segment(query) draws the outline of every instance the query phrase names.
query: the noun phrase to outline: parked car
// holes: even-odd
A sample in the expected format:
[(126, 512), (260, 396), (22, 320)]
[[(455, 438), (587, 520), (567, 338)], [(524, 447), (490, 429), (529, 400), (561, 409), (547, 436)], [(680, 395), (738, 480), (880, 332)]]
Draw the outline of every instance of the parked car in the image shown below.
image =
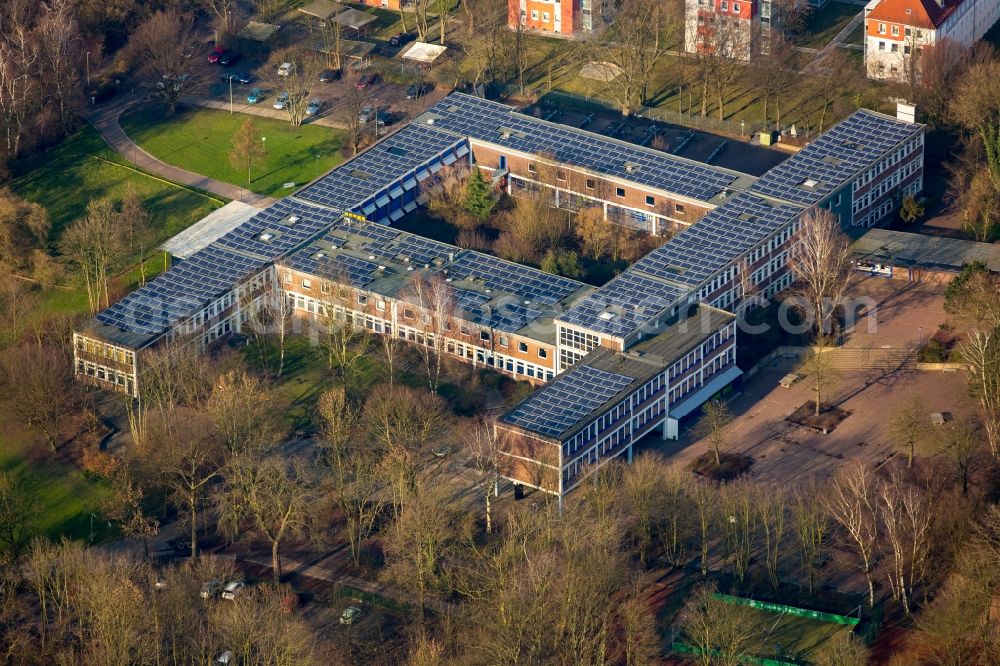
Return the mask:
[(241, 593), (245, 587), (245, 583), (242, 581), (232, 581), (226, 585), (224, 590), (222, 593), (222, 599), (229, 600), (235, 600)]
[(227, 52), (225, 48), (220, 46), (216, 46), (209, 54), (207, 58), (209, 63), (218, 64), (220, 60)]
[(316, 115), (320, 110), (323, 104), (322, 100), (314, 99), (308, 103), (306, 110), (306, 115), (311, 116)]
[(248, 104), (255, 104), (261, 101), (265, 96), (265, 90), (261, 88), (257, 87), (250, 90), (248, 94), (246, 99)]
[(358, 78), (355, 84), (357, 89), (366, 89), (374, 85), (378, 80), (378, 73), (371, 73), (369, 74), (364, 74)]
[(172, 85), (172, 89), (175, 91), (179, 91), (182, 84), (190, 78), (190, 74), (184, 73), (178, 76), (168, 75), (163, 75), (159, 81), (156, 84), (157, 89), (165, 91), (168, 85)]
[(278, 68), (277, 73), (280, 76), (289, 76), (294, 68), (294, 64), (287, 62), (281, 64)]
[(176, 555), (181, 556), (191, 556), (191, 543), (190, 539), (182, 538), (178, 538), (168, 541), (168, 546), (173, 550)]
[(365, 106), (359, 113), (358, 119), (360, 123), (366, 123), (371, 122), (375, 118), (376, 114), (376, 110), (371, 106)]
[(429, 93), (430, 86), (425, 83), (414, 83), (407, 88), (406, 95), (406, 99), (415, 99)]
[(206, 582), (201, 588), (200, 595), (203, 599), (208, 599), (219, 595), (223, 588), (223, 580), (213, 579)]
[(279, 110), (285, 109), (288, 103), (289, 99), (289, 92), (283, 92), (278, 94), (277, 98), (273, 104), (273, 108)]
[(340, 624), (348, 625), (353, 624), (356, 619), (361, 615), (361, 611), (358, 607), (350, 606), (343, 611), (339, 619)]
[(224, 74), (220, 77), (223, 82), (227, 83), (231, 80), (236, 83), (243, 84), (247, 84), (251, 82), (253, 78), (248, 74), (239, 72), (237, 73), (230, 73)]
[(225, 66), (229, 66), (237, 62), (242, 57), (238, 53), (231, 51), (226, 51), (218, 60), (218, 64)]
[(405, 32), (401, 32), (394, 35), (389, 39), (389, 45), (396, 47), (402, 46), (411, 40), (412, 36), (411, 34)]
[(319, 73), (318, 80), (321, 82), (326, 83), (334, 81), (340, 79), (342, 73), (338, 70), (332, 69), (326, 69)]

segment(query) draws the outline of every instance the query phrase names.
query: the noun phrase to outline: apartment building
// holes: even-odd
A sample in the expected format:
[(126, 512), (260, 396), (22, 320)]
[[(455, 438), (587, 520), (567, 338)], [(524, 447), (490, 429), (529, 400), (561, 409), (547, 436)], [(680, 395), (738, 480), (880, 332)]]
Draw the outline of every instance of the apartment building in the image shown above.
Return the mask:
[[(770, 27), (771, 0), (685, 0), (685, 49), (688, 53), (719, 54), (729, 58), (747, 61), (759, 50), (762, 32), (765, 26)], [(766, 20), (761, 17), (766, 6), (767, 15)]]
[(919, 79), (919, 54), (923, 47), (947, 39), (964, 46), (970, 46), (988, 32), (1000, 17), (1000, 0), (871, 0), (865, 7), (865, 64), (869, 78), (907, 81)]
[[(527, 116), (499, 103), (454, 93), (395, 133), (296, 192), (209, 240), (189, 257), (101, 313), (73, 336), (79, 379), (135, 396), (141, 392), (143, 367), (165, 343), (205, 345), (245, 327), (262, 303), (287, 305), (301, 325), (343, 321), (544, 386), (504, 418), (501, 428), (518, 436), (509, 478), (562, 496), (601, 463), (630, 449), (636, 440), (654, 430), (662, 437), (676, 437), (683, 419), (736, 379), (734, 314), (791, 285), (788, 262), (801, 215), (815, 206), (828, 209), (845, 226), (876, 226), (890, 215), (903, 195), (919, 193), (923, 176), (923, 126), (867, 110), (857, 111), (758, 179)], [(511, 192), (544, 188), (561, 207), (602, 206), (608, 218), (656, 233), (671, 227), (681, 231), (599, 289), (533, 269), (392, 229), (390, 225), (426, 201), (426, 191), (449, 166), (460, 163), (478, 167)], [(545, 425), (545, 414), (559, 423)]]
[(605, 5), (603, 0), (508, 0), (508, 25), (511, 30), (519, 29), (569, 38), (577, 38), (599, 31), (605, 24)]

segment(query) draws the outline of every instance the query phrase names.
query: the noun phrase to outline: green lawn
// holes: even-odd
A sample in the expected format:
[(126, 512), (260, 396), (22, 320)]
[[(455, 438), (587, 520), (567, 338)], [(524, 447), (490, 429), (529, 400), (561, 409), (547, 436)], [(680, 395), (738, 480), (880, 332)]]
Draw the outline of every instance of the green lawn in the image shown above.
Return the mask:
[(26, 481), (27, 489), (38, 509), (34, 525), (38, 533), (54, 539), (64, 536), (74, 539), (90, 539), (91, 513), (96, 515), (93, 524), (95, 541), (102, 539), (108, 531), (107, 522), (101, 516), (101, 503), (110, 491), (106, 484), (88, 477), (72, 462), (51, 455), (44, 443), (33, 434), (11, 423), (7, 414), (3, 414), (7, 425), (0, 434), (0, 468), (18, 475)]
[[(228, 158), (233, 136), (249, 116), (208, 109), (181, 108), (173, 117), (165, 118), (159, 108), (139, 108), (122, 116), (121, 124), (126, 133), (147, 151), (163, 161), (187, 170), (219, 180), (242, 186), (246, 183), (245, 171), (231, 168)], [(341, 163), (340, 149), (344, 141), (344, 132), (315, 125), (295, 127), (284, 121), (259, 117), (252, 117), (266, 141), (266, 156), (264, 165), (256, 170), (251, 188), (255, 192), (275, 196), (288, 194), (293, 190), (282, 187), (292, 181), (299, 186)]]
[(822, 48), (848, 24), (851, 18), (863, 10), (860, 6), (836, 1), (832, 1), (822, 8), (812, 12), (806, 22), (806, 27), (799, 41), (800, 45), (813, 48)]
[(223, 201), (172, 184), (126, 166), (123, 159), (111, 150), (96, 131), (89, 126), (54, 147), (13, 166), (14, 176), (11, 186), (16, 194), (47, 207), (52, 223), (51, 245), (55, 245), (62, 230), (75, 219), (83, 215), (90, 200), (105, 197), (120, 198), (130, 183), (138, 190), (152, 216), (154, 232), (149, 245), (158, 244), (200, 219), (221, 205)]

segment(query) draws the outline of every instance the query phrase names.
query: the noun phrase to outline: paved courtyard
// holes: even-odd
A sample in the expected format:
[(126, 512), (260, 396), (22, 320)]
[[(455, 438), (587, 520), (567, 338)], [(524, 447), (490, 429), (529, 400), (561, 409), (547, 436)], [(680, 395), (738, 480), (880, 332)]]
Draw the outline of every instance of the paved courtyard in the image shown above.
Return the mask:
[[(813, 476), (828, 477), (847, 461), (857, 459), (876, 465), (889, 459), (894, 451), (886, 426), (901, 404), (913, 394), (921, 395), (929, 412), (949, 412), (953, 419), (971, 415), (975, 410), (968, 397), (965, 372), (919, 371), (910, 367), (900, 369), (842, 370), (830, 393), (830, 401), (852, 414), (827, 435), (785, 422), (785, 418), (813, 396), (808, 377), (786, 389), (779, 384), (782, 377), (795, 369), (796, 360), (775, 358), (753, 376), (744, 380), (740, 393), (728, 403), (734, 419), (728, 433), (730, 451), (751, 456), (755, 461), (749, 472), (756, 478), (780, 482)], [(943, 284), (908, 284), (881, 278), (866, 278), (858, 285), (857, 293), (871, 296), (877, 307), (873, 327), (862, 319), (844, 346), (875, 348), (919, 347), (946, 318), (943, 308)], [(678, 442), (668, 441), (656, 448), (681, 463), (690, 463), (708, 450), (708, 443), (695, 437), (689, 427)]]

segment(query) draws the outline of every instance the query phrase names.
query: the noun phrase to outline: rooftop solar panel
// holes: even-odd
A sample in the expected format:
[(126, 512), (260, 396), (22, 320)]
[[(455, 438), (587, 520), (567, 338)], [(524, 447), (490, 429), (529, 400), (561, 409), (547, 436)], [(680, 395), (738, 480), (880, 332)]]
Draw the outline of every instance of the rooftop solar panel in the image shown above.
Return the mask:
[(808, 144), (802, 150), (761, 176), (750, 189), (761, 194), (804, 205), (812, 205), (837, 190), (860, 171), (869, 167), (893, 147), (922, 131), (919, 126), (866, 110), (859, 110)]
[(633, 378), (583, 365), (572, 369), (541, 388), (503, 417), (508, 422), (544, 436), (555, 438), (588, 416), (633, 382)]
[(708, 201), (724, 190), (738, 187), (737, 180), (741, 174), (681, 159), (668, 154), (546, 121), (520, 113), (504, 104), (455, 93), (430, 109), (423, 119), (432, 118), (434, 127), (530, 154), (549, 155), (559, 161), (680, 195)]

